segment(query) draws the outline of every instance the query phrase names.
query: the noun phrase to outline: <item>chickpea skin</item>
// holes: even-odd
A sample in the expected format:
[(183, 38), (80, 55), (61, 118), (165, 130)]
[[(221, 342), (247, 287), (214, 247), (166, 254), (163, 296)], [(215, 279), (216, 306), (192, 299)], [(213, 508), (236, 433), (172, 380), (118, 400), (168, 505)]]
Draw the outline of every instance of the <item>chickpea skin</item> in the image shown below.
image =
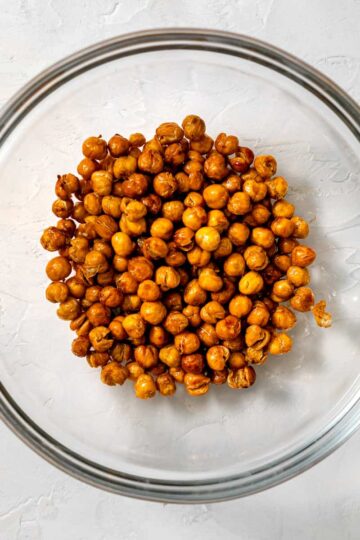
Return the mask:
[(246, 366), (238, 369), (230, 369), (227, 379), (227, 383), (230, 388), (234, 389), (247, 388), (253, 385), (256, 378), (256, 374), (254, 369), (250, 366)]
[(200, 374), (190, 373), (186, 373), (184, 379), (184, 383), (186, 391), (192, 396), (199, 396), (203, 395), (207, 393), (209, 389), (210, 378)]
[(169, 266), (162, 266), (157, 269), (155, 275), (155, 283), (159, 286), (161, 290), (166, 291), (170, 289), (175, 288), (179, 285), (180, 281), (180, 276), (178, 272), (173, 268)]
[(164, 373), (160, 375), (159, 375), (156, 381), (157, 387), (159, 391), (160, 394), (164, 396), (173, 396), (176, 390), (176, 387), (174, 378), (168, 373)]
[(311, 310), (315, 303), (314, 295), (312, 291), (309, 287), (304, 286), (297, 289), (296, 290), (293, 297), (290, 300), (291, 307), (296, 310), (302, 312), (306, 312)]
[(118, 384), (121, 385), (125, 382), (129, 375), (127, 367), (123, 366), (116, 362), (111, 362), (106, 365), (102, 367), (101, 374), (101, 381), (107, 385), (114, 386)]

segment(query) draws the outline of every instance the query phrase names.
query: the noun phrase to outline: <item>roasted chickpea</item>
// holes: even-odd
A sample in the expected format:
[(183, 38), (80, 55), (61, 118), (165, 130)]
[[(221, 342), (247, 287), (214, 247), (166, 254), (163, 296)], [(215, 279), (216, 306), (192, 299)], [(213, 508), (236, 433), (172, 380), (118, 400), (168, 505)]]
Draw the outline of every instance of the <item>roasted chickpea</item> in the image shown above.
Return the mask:
[[(99, 302), (100, 295), (101, 291), (102, 290), (100, 286), (92, 285), (94, 286), (90, 286), (86, 289), (85, 298), (89, 303), (89, 304), (93, 304), (94, 303)], [(106, 323), (103, 324), (106, 325)]]
[(278, 245), (280, 254), (291, 254), (294, 248), (299, 245), (299, 243), (296, 239), (292, 238), (281, 238)]
[(232, 194), (241, 190), (242, 183), (241, 180), (240, 176), (239, 176), (235, 174), (231, 174), (222, 182), (222, 186), (227, 190), (227, 192)]
[(65, 320), (75, 320), (80, 314), (81, 310), (80, 306), (78, 302), (75, 298), (69, 297), (65, 301), (60, 303), (59, 307), (57, 310), (57, 314), (60, 319)]
[(254, 369), (250, 366), (246, 366), (238, 369), (230, 369), (227, 379), (227, 383), (230, 388), (234, 389), (247, 388), (253, 385), (256, 378), (256, 374)]
[(165, 150), (164, 157), (165, 162), (173, 166), (173, 167), (177, 167), (184, 163), (186, 156), (185, 152), (181, 144), (179, 143), (173, 143), (168, 146)]
[(202, 227), (207, 223), (207, 219), (208, 217), (206, 212), (204, 208), (200, 206), (193, 206), (195, 207), (190, 207), (185, 210), (182, 215), (182, 220), (185, 226), (193, 231), (196, 231)]
[(70, 264), (68, 260), (64, 257), (59, 256), (52, 259), (47, 263), (46, 268), (46, 273), (49, 279), (53, 281), (59, 281), (63, 280), (70, 274), (72, 269)]
[(191, 140), (190, 143), (190, 149), (198, 152), (202, 154), (208, 154), (211, 150), (213, 146), (213, 139), (209, 136), (207, 134), (203, 134), (205, 135), (200, 139), (196, 140)]
[(224, 265), (224, 271), (228, 276), (235, 277), (239, 277), (243, 275), (245, 271), (245, 261), (243, 256), (239, 253), (233, 253), (225, 260)]
[(200, 346), (200, 342), (199, 338), (195, 333), (185, 331), (180, 333), (175, 336), (174, 341), (175, 346), (182, 356), (184, 353), (185, 355), (194, 353), (198, 350)]
[(262, 227), (256, 227), (252, 230), (251, 237), (251, 241), (255, 244), (265, 249), (269, 249), (274, 244), (275, 240), (275, 238), (273, 232), (269, 229)]
[(294, 291), (294, 287), (293, 284), (286, 279), (281, 280), (277, 281), (273, 284), (273, 288), (272, 291), (274, 295), (280, 299), (282, 299), (280, 301), (288, 300), (292, 295)]
[(257, 172), (263, 177), (269, 177), (273, 176), (276, 172), (277, 168), (277, 163), (274, 157), (270, 155), (260, 155), (255, 158), (254, 162), (254, 166)]
[(256, 325), (264, 327), (268, 324), (270, 317), (269, 311), (266, 306), (263, 302), (256, 302), (253, 308), (249, 314), (247, 318), (247, 323), (250, 325)]
[(189, 323), (187, 317), (182, 313), (178, 311), (171, 311), (167, 316), (164, 322), (164, 327), (169, 333), (173, 335), (177, 335), (184, 331), (187, 327)]
[(195, 306), (199, 306), (205, 303), (207, 296), (206, 292), (200, 285), (198, 280), (194, 279), (188, 283), (185, 289), (184, 294), (184, 301), (188, 304)]
[(102, 200), (100, 195), (96, 193), (92, 192), (84, 196), (84, 206), (87, 213), (91, 215), (100, 215), (102, 211)]
[(145, 217), (147, 213), (147, 209), (145, 205), (139, 201), (135, 200), (130, 200), (126, 205), (124, 209), (124, 213), (129, 221), (138, 221)]
[(112, 174), (108, 171), (100, 170), (101, 171), (96, 171), (92, 174), (91, 179), (91, 186), (94, 192), (101, 196), (110, 195), (112, 190), (113, 178)]
[(221, 290), (223, 286), (223, 281), (221, 277), (211, 268), (205, 268), (200, 270), (198, 280), (200, 287), (206, 291), (213, 292), (217, 292)]
[(55, 192), (57, 196), (61, 199), (66, 200), (70, 198), (72, 194), (78, 192), (80, 187), (79, 180), (77, 177), (70, 173), (63, 175), (58, 177), (55, 188)]
[(311, 289), (304, 286), (297, 289), (294, 294), (290, 301), (291, 306), (296, 310), (302, 312), (310, 311), (315, 303), (314, 295)]
[(83, 336), (82, 337), (78, 337), (73, 340), (71, 348), (73, 354), (80, 357), (86, 357), (90, 347), (90, 341), (87, 337)]
[(114, 136), (109, 139), (108, 144), (109, 151), (111, 155), (112, 156), (116, 158), (122, 156), (126, 155), (128, 152), (130, 147), (130, 143), (129, 140), (122, 136), (118, 134), (115, 134)]
[(182, 227), (177, 230), (173, 236), (173, 240), (176, 247), (186, 252), (191, 250), (194, 245), (194, 231), (187, 227)]
[(87, 277), (92, 277), (99, 273), (105, 272), (108, 270), (109, 266), (108, 262), (106, 258), (103, 254), (96, 250), (92, 250), (87, 253), (85, 257), (84, 266), (85, 273)]
[(216, 345), (209, 348), (206, 354), (206, 358), (208, 366), (212, 369), (221, 371), (225, 368), (226, 364), (230, 357), (230, 350), (225, 347), (220, 345)]
[(224, 281), (223, 287), (219, 292), (215, 292), (211, 293), (211, 296), (212, 300), (217, 301), (222, 304), (225, 304), (230, 301), (230, 300), (233, 296), (235, 292), (235, 287), (234, 283), (228, 278), (226, 276), (223, 280), (223, 283)]
[(97, 137), (92, 136), (88, 138), (83, 142), (82, 149), (84, 156), (90, 159), (95, 159), (100, 160), (105, 158), (107, 153), (107, 146), (106, 141), (101, 138), (101, 136)]
[(111, 313), (109, 308), (98, 302), (96, 302), (91, 305), (87, 311), (87, 317), (90, 322), (94, 327), (103, 326), (107, 326), (110, 322), (110, 315)]
[(166, 240), (170, 239), (173, 233), (174, 227), (172, 221), (166, 218), (158, 218), (154, 220), (151, 226), (150, 231), (151, 236), (159, 238)]
[(91, 367), (95, 368), (103, 366), (107, 364), (110, 358), (109, 354), (106, 352), (91, 352), (87, 357), (87, 361), (90, 366)]
[(152, 174), (158, 174), (163, 168), (163, 159), (160, 152), (150, 149), (145, 149), (140, 155), (138, 159), (138, 165), (139, 169), (145, 172)]
[(146, 329), (146, 325), (140, 314), (130, 314), (125, 317), (123, 321), (123, 326), (125, 330), (129, 337), (134, 338), (141, 338), (144, 334)]
[(234, 339), (239, 336), (241, 329), (241, 323), (239, 319), (233, 315), (229, 315), (216, 323), (215, 329), (217, 334), (220, 339), (225, 340), (229, 340)]
[(232, 169), (238, 173), (242, 173), (246, 172), (249, 168), (252, 162), (253, 162), (254, 156), (253, 152), (249, 148), (245, 147), (241, 147), (239, 146), (235, 154), (235, 157), (231, 157), (229, 160)]
[(110, 308), (115, 308), (121, 305), (121, 304), (123, 300), (123, 296), (122, 292), (118, 289), (114, 287), (110, 286), (106, 286), (101, 290), (99, 299), (101, 303)]
[(67, 288), (68, 286), (69, 294), (73, 297), (79, 299), (85, 297), (86, 287), (83, 282), (80, 282), (75, 276), (70, 278), (66, 281)]
[(311, 248), (307, 246), (301, 245), (297, 245), (291, 253), (291, 259), (292, 265), (297, 266), (304, 268), (312, 264), (316, 257), (316, 252)]
[(296, 216), (295, 216), (291, 218), (291, 222), (292, 222), (294, 226), (293, 237), (303, 239), (307, 237), (309, 233), (309, 226), (306, 220), (305, 221), (302, 217)]
[(232, 135), (226, 135), (226, 133), (220, 133), (217, 137), (215, 141), (215, 147), (217, 152), (224, 155), (228, 155), (233, 154), (236, 152), (239, 145), (239, 141), (237, 137)]
[(268, 190), (268, 194), (271, 198), (279, 200), (284, 198), (287, 192), (288, 188), (288, 184), (286, 180), (282, 177), (279, 176), (270, 180), (266, 180), (265, 182)]
[(159, 393), (164, 396), (170, 396), (174, 394), (176, 390), (176, 387), (174, 379), (169, 373), (163, 373), (158, 376), (156, 382)]
[(238, 351), (233, 351), (235, 352), (231, 352), (228, 362), (229, 367), (234, 370), (245, 367), (247, 365), (247, 361), (245, 359), (245, 355), (242, 353)]
[(230, 239), (228, 238), (221, 238), (219, 246), (213, 253), (213, 255), (215, 259), (223, 258), (227, 257), (232, 253), (233, 245)]
[(256, 351), (262, 349), (266, 347), (271, 339), (271, 335), (269, 331), (256, 324), (251, 324), (253, 325), (248, 326), (245, 333), (245, 342), (248, 347), (253, 347)]
[(292, 338), (284, 333), (279, 333), (273, 335), (270, 341), (269, 346), (269, 354), (279, 355), (288, 353), (292, 347)]
[(62, 303), (66, 301), (69, 295), (69, 291), (68, 286), (64, 283), (59, 281), (51, 282), (48, 286), (46, 290), (46, 299), (53, 303)]
[(273, 261), (276, 267), (280, 269), (282, 272), (286, 273), (289, 268), (291, 265), (291, 260), (289, 256), (287, 255), (276, 255), (273, 259)]
[(251, 210), (251, 200), (248, 194), (240, 191), (233, 194), (228, 203), (227, 206), (228, 211), (235, 215), (244, 215)]
[(249, 246), (244, 253), (244, 257), (246, 264), (250, 270), (260, 271), (267, 267), (269, 262), (266, 251), (260, 246)]
[[(114, 163), (113, 168), (113, 173), (116, 179), (123, 179), (131, 175), (136, 172), (137, 164), (137, 159), (131, 155), (123, 156), (117, 158)], [(141, 155), (139, 159), (140, 162)]]
[(244, 182), (242, 188), (243, 192), (247, 194), (253, 202), (258, 202), (262, 200), (266, 197), (267, 193), (267, 187), (265, 183), (257, 181), (253, 179), (249, 179)]
[(250, 295), (259, 293), (263, 289), (264, 283), (262, 276), (258, 272), (250, 271), (243, 276), (240, 280), (239, 285), (239, 292), (245, 295)]
[(296, 287), (300, 287), (306, 285), (308, 285), (310, 281), (310, 276), (309, 272), (307, 268), (303, 268), (299, 266), (290, 266), (287, 271), (287, 279)]
[(99, 168), (97, 167), (99, 167), (97, 162), (93, 160), (88, 158), (83, 158), (80, 162), (77, 167), (77, 171), (82, 177), (86, 179), (90, 179), (93, 172)]
[(252, 226), (261, 225), (266, 223), (269, 219), (271, 214), (270, 211), (265, 205), (258, 203), (253, 206), (251, 213), (248, 214), (245, 218), (246, 223), (247, 223)]
[(275, 310), (272, 315), (272, 322), (275, 328), (285, 330), (290, 329), (294, 327), (296, 323), (296, 316), (291, 310), (284, 306), (278, 306)]
[(138, 256), (140, 257), (134, 257), (128, 261), (128, 270), (130, 273), (139, 283), (145, 280), (151, 279), (153, 275), (154, 270), (154, 266), (151, 261), (150, 261), (144, 257)]
[(158, 195), (154, 194), (150, 194), (147, 196), (142, 198), (141, 201), (146, 207), (149, 214), (155, 215), (159, 213), (161, 209), (161, 205), (162, 205), (161, 199)]
[(145, 301), (141, 306), (140, 313), (143, 319), (150, 324), (157, 325), (161, 323), (165, 317), (167, 312), (165, 307), (160, 301), (151, 302)]
[(188, 305), (183, 309), (182, 313), (187, 317), (188, 321), (191, 326), (196, 327), (200, 326), (202, 321), (200, 315), (200, 307), (198, 306)]
[(191, 191), (186, 197), (184, 200), (184, 205), (189, 208), (191, 208), (205, 205), (205, 202), (203, 196), (199, 193)]
[(183, 138), (184, 132), (179, 125), (173, 122), (167, 122), (161, 124), (156, 130), (156, 136), (159, 141), (162, 145), (174, 143), (179, 142)]
[(212, 210), (208, 213), (207, 220), (207, 225), (214, 228), (220, 233), (224, 232), (229, 226), (229, 222), (226, 216), (223, 211), (219, 210)]
[(243, 223), (234, 222), (236, 223), (232, 223), (228, 230), (228, 236), (232, 243), (236, 246), (243, 246), (247, 241), (250, 235), (250, 231), (248, 226)]
[(217, 152), (212, 152), (209, 156), (204, 163), (204, 171), (207, 177), (213, 180), (219, 181), (224, 179), (227, 175), (229, 171), (228, 172), (226, 161), (223, 155)]
[(184, 379), (184, 383), (186, 391), (192, 396), (198, 396), (203, 395), (207, 393), (209, 389), (210, 378), (205, 376), (201, 374), (190, 373), (186, 373)]
[(166, 202), (163, 204), (162, 211), (163, 217), (171, 221), (181, 221), (185, 207), (183, 202), (177, 200), (175, 201), (170, 201)]
[(148, 399), (154, 397), (156, 393), (156, 386), (154, 380), (151, 375), (145, 373), (140, 375), (135, 381), (134, 388), (136, 397), (143, 399)]
[(135, 278), (131, 273), (127, 271), (116, 277), (116, 285), (117, 287), (122, 293), (127, 294), (132, 294), (136, 293), (139, 285), (137, 280)]
[(218, 302), (214, 301), (210, 301), (201, 308), (200, 312), (200, 316), (203, 321), (210, 324), (216, 324), (219, 320), (224, 319), (225, 315), (225, 310), (223, 306)]
[(53, 203), (52, 208), (52, 212), (58, 217), (64, 219), (64, 218), (68, 218), (73, 213), (74, 205), (72, 201), (70, 200), (66, 200), (58, 199)]
[(158, 351), (156, 347), (152, 345), (140, 345), (134, 349), (134, 356), (136, 361), (141, 367), (145, 369), (149, 369), (157, 365), (159, 356)]
[(116, 222), (110, 215), (103, 214), (95, 217), (94, 225), (97, 235), (104, 239), (109, 241), (112, 240), (113, 235), (118, 231), (118, 227)]
[[(72, 218), (80, 223), (85, 223), (85, 219), (88, 215), (82, 202), (79, 202), (74, 205), (72, 210), (71, 213)], [(59, 216), (62, 217), (68, 217), (66, 216)]]
[(111, 362), (106, 365), (102, 367), (101, 374), (101, 381), (107, 385), (114, 386), (118, 384), (121, 385), (125, 382), (129, 375), (127, 367), (123, 366), (116, 362)]
[(195, 115), (189, 115), (185, 117), (182, 123), (182, 127), (185, 135), (189, 140), (194, 141), (199, 141), (204, 137), (206, 128), (203, 120), (199, 116)]
[(141, 375), (144, 373), (144, 369), (136, 362), (129, 362), (126, 366), (128, 370), (129, 374), (129, 378), (134, 381)]
[(211, 257), (211, 253), (207, 251), (202, 250), (200, 247), (196, 246), (194, 248), (190, 250), (187, 254), (187, 259), (189, 263), (193, 266), (201, 268), (202, 267), (206, 266), (210, 261)]
[(206, 187), (203, 192), (203, 196), (208, 207), (214, 209), (220, 209), (226, 206), (229, 199), (229, 194), (227, 190), (223, 185), (219, 184), (213, 184)]
[(275, 217), (287, 218), (289, 219), (293, 217), (295, 209), (294, 205), (289, 202), (285, 200), (279, 200), (273, 205), (272, 212)]
[(216, 332), (215, 327), (208, 323), (203, 323), (196, 331), (199, 338), (202, 343), (207, 347), (211, 347), (218, 344), (220, 340)]
[(111, 239), (111, 243), (114, 250), (116, 254), (122, 257), (126, 257), (130, 255), (134, 248), (135, 247), (129, 235), (123, 232), (116, 232)]
[(185, 373), (190, 373), (198, 373), (196, 374), (202, 373), (205, 365), (203, 355), (198, 353), (194, 353), (196, 354), (191, 354), (185, 355), (181, 357), (181, 366)]
[(200, 248), (206, 251), (215, 251), (218, 247), (220, 243), (220, 234), (215, 228), (206, 226), (208, 227), (203, 227), (198, 230), (195, 235), (195, 239), (196, 243), (200, 246)]
[(172, 197), (177, 189), (177, 181), (175, 177), (174, 177), (172, 173), (163, 171), (156, 175), (153, 181), (153, 187), (155, 192), (160, 196), (167, 199)]
[(292, 236), (295, 230), (295, 226), (292, 220), (285, 218), (281, 217), (277, 217), (271, 224), (271, 229), (275, 236), (286, 238)]
[[(168, 249), (168, 253), (166, 257), (165, 258), (165, 262), (166, 262), (168, 266), (174, 267), (178, 267), (183, 265), (186, 261), (186, 256), (184, 252), (179, 250), (175, 242), (171, 242), (167, 245)], [(179, 268), (179, 273), (181, 270), (181, 268)]]
[(228, 373), (228, 369), (224, 368), (223, 370), (216, 370), (212, 371), (211, 376), (211, 382), (216, 385), (225, 384), (227, 380)]
[(230, 314), (238, 318), (245, 317), (251, 311), (252, 307), (252, 301), (247, 296), (243, 295), (237, 295), (230, 300), (229, 307)]
[[(166, 291), (170, 289), (175, 288), (179, 285), (180, 281), (180, 276), (178, 272), (173, 268), (169, 266), (161, 266), (156, 270), (155, 277), (155, 283), (159, 286), (161, 290)], [(149, 278), (144, 278), (147, 279)]]
[[(118, 183), (122, 188), (122, 196), (133, 198), (136, 197), (140, 197), (145, 195), (148, 189), (149, 185), (149, 178), (143, 174), (139, 173), (133, 173), (126, 179), (122, 183)], [(145, 204), (143, 200), (143, 204)]]

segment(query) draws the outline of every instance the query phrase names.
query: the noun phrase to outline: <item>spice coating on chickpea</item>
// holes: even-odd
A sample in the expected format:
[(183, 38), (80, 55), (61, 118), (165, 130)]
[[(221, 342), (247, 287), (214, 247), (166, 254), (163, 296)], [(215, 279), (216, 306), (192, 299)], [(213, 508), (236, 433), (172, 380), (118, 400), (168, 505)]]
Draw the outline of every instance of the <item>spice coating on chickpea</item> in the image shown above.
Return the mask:
[(312, 311), (315, 323), (324, 328), (331, 326), (331, 314), (327, 313), (325, 301), (315, 303), (308, 268), (316, 259), (316, 251), (301, 242), (309, 235), (309, 224), (285, 198), (289, 182), (282, 176), (278, 176), (276, 158), (270, 155), (256, 155), (235, 136), (224, 130), (212, 139), (206, 132), (205, 122), (198, 115), (190, 114), (180, 123), (169, 121), (160, 124), (148, 141), (140, 132), (126, 136), (115, 133), (107, 141), (100, 135), (87, 138), (82, 145), (83, 157), (76, 167), (79, 177), (69, 172), (55, 178), (55, 200), (51, 209), (59, 219), (56, 224), (45, 229), (40, 240), (43, 249), (55, 253), (45, 268), (50, 282), (45, 291), (46, 300), (57, 304), (57, 314), (76, 334), (70, 349), (77, 356), (86, 358), (90, 367), (101, 369), (100, 380), (110, 386), (121, 385), (129, 378), (133, 383), (136, 396), (145, 400), (155, 395), (170, 396), (176, 392), (176, 383), (183, 384), (189, 396), (206, 395), (211, 385), (225, 384), (234, 389), (247, 388), (255, 382), (256, 375), (252, 365), (263, 365), (270, 354), (285, 354), (292, 349), (292, 338), (285, 333), (296, 325), (296, 312)]

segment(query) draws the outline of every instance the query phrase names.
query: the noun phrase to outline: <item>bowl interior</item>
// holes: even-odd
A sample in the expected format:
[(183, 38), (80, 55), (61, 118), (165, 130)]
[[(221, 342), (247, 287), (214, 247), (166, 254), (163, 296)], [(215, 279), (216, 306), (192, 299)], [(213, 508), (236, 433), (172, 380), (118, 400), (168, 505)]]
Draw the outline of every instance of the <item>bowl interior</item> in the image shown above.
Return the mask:
[[(12, 397), (33, 421), (63, 445), (98, 464), (148, 479), (199, 481), (244, 473), (278, 458), (316, 438), (333, 424), (359, 396), (360, 386), (358, 363), (359, 353), (360, 251), (360, 195), (358, 142), (332, 111), (307, 90), (285, 77), (251, 61), (205, 51), (166, 50), (139, 54), (107, 63), (82, 74), (64, 84), (37, 105), (11, 134), (0, 153), (0, 251), (2, 258), (0, 302), (0, 373), (2, 382)], [(90, 369), (85, 360), (73, 357), (70, 351), (72, 336), (67, 324), (57, 319), (54, 306), (44, 300), (47, 280), (43, 269), (50, 255), (42, 251), (39, 240), (42, 229), (57, 221), (51, 213), (54, 180), (59, 173), (74, 172), (81, 157), (81, 141), (88, 136), (101, 133), (106, 139), (116, 132), (126, 135), (139, 130), (151, 137), (158, 123), (173, 120), (179, 122), (188, 113), (197, 113), (206, 120), (208, 133), (213, 136), (222, 131), (238, 134), (242, 144), (254, 148), (257, 153), (274, 153), (278, 162), (278, 172), (289, 180), (290, 188), (288, 198), (311, 224), (311, 234), (307, 242), (318, 250), (318, 258), (312, 269), (312, 283), (318, 299), (324, 298), (335, 319), (330, 331), (317, 328), (310, 315), (300, 316), (294, 334), (294, 350), (284, 357), (274, 357), (257, 369), (257, 382), (250, 390), (236, 391), (216, 386), (202, 399), (189, 398), (180, 386), (174, 399), (157, 398), (146, 402), (135, 399), (131, 383), (114, 388), (101, 385), (98, 371)]]

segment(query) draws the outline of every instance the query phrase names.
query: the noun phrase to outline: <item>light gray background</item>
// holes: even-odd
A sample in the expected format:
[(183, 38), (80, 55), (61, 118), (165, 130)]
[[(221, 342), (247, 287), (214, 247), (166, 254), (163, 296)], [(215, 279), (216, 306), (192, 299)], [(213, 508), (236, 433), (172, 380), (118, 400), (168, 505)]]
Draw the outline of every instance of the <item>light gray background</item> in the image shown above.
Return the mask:
[[(26, 447), (4, 426), (0, 425), (0, 540), (96, 540), (199, 539), (249, 540), (360, 539), (360, 434), (356, 435), (332, 456), (301, 476), (264, 493), (227, 503), (193, 506), (167, 505), (131, 500), (102, 492), (71, 479), (42, 460)], [(140, 29), (164, 26), (195, 26), (218, 28), (252, 35), (281, 47), (307, 61), (330, 76), (356, 99), (360, 97), (360, 0), (324, 0), (296, 2), (292, 0), (185, 0), (103, 0), (96, 2), (81, 0), (0, 0), (0, 104), (4, 102), (37, 72), (70, 53), (94, 42), (122, 33)]]

